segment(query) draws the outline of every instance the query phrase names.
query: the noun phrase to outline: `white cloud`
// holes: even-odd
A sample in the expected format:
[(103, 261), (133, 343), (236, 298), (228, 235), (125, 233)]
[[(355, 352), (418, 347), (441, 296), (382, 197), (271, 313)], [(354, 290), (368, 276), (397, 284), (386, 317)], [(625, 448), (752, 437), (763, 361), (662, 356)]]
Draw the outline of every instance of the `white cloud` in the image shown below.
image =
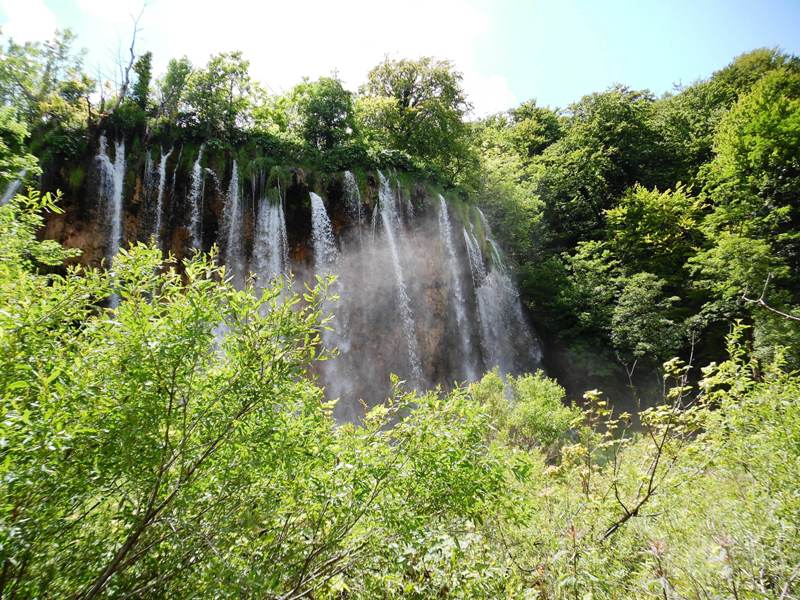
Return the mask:
[(43, 0), (0, 0), (0, 9), (5, 17), (0, 26), (4, 35), (13, 38), (16, 42), (41, 41), (52, 37), (57, 26), (56, 17), (45, 5)]
[[(186, 54), (195, 64), (203, 64), (213, 52), (240, 50), (251, 63), (251, 75), (275, 91), (288, 89), (304, 76), (315, 78), (336, 71), (350, 89), (356, 89), (371, 68), (386, 56), (414, 58), (427, 55), (450, 60), (464, 73), (464, 85), (478, 115), (507, 108), (516, 101), (505, 77), (497, 73), (485, 73), (477, 67), (476, 44), (490, 29), (492, 24), (487, 14), (467, 0), (408, 0), (404, 2), (368, 0), (296, 0), (292, 2), (269, 0), (256, 3), (248, 0), (226, 0), (222, 3), (184, 0), (155, 0), (146, 7), (142, 23), (142, 48), (153, 49), (158, 70), (163, 69), (168, 58)], [(135, 2), (127, 0), (119, 5), (103, 0), (79, 0), (88, 9), (93, 6), (96, 14), (117, 23), (128, 17)]]

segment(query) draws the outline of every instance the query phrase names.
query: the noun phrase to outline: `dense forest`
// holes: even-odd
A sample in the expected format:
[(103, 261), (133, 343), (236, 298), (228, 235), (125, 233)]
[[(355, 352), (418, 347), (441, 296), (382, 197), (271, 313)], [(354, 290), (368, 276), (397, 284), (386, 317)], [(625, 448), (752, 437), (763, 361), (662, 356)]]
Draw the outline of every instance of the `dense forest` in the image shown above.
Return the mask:
[[(619, 85), (584, 97), (563, 110), (529, 101), (500, 114), (474, 119), (456, 66), (434, 58), (386, 60), (371, 70), (360, 90), (349, 91), (336, 76), (305, 81), (277, 96), (249, 76), (247, 60), (238, 52), (214, 55), (204, 66), (173, 58), (164, 74), (153, 74), (153, 55), (132, 48), (113, 85), (90, 78), (71, 32), (62, 32), (49, 42), (20, 44), (5, 39), (0, 59), (0, 378), (3, 419), (0, 425), (0, 597), (535, 598), (800, 598), (800, 178), (800, 59), (777, 50), (755, 49), (704, 79), (661, 96)], [(326, 343), (331, 302), (351, 292), (325, 276), (301, 288), (288, 275), (263, 283), (235, 275), (214, 243), (199, 243), (191, 253), (157, 239), (171, 224), (156, 225), (154, 238), (128, 241), (112, 258), (46, 234), (86, 210), (94, 154), (105, 152), (105, 137), (128, 140), (128, 160), (144, 162), (156, 146), (187, 173), (201, 156), (246, 175), (262, 171), (285, 187), (289, 166), (322, 185), (347, 170), (368, 196), (368, 181), (413, 180), (466, 215), (481, 208), (472, 242), (491, 254), (489, 228), (503, 248), (526, 312), (543, 341), (543, 371), (510, 374), (501, 368), (454, 386), (423, 388), (393, 377), (389, 398), (363, 398), (371, 408), (354, 422), (342, 422), (316, 374), (338, 351)]]

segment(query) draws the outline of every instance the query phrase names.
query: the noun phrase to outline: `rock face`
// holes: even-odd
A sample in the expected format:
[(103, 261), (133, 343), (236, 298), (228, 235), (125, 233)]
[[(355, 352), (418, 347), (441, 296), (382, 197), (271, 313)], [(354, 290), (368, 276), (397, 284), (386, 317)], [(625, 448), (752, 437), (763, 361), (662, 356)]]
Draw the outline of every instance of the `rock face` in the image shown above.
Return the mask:
[(390, 373), (396, 373), (410, 387), (422, 389), (472, 380), (494, 366), (505, 372), (528, 371), (540, 366), (539, 342), (527, 323), (511, 279), (479, 210), (454, 200), (447, 201), (420, 182), (403, 183), (389, 173), (322, 173), (295, 168), (266, 167), (261, 159), (215, 153), (203, 145), (133, 148), (128, 153), (124, 175), (120, 180), (122, 209), (116, 213), (106, 210), (117, 192), (103, 170), (114, 164), (122, 139), (107, 142), (97, 141), (94, 157), (88, 156), (76, 167), (86, 171), (80, 187), (71, 190), (64, 201), (65, 214), (51, 215), (43, 235), (84, 251), (78, 261), (96, 266), (108, 261), (116, 232), (120, 232), (122, 248), (135, 241), (153, 240), (165, 251), (183, 258), (196, 247), (207, 251), (215, 244), (239, 286), (249, 273), (263, 286), (273, 277), (292, 274), (298, 287), (327, 272), (338, 276), (333, 290), (340, 298), (326, 307), (333, 315), (333, 331), (323, 335), (324, 344), (340, 349), (337, 358), (319, 364), (317, 373), (330, 398), (341, 398), (336, 409), (339, 419), (356, 420), (367, 406), (382, 402), (390, 392)]

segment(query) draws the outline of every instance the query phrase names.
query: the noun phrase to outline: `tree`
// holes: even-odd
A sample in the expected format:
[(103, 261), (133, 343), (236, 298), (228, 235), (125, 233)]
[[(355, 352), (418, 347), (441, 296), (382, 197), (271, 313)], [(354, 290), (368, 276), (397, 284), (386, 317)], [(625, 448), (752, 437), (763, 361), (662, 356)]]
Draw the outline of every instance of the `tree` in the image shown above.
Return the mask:
[(510, 110), (509, 138), (518, 153), (523, 157), (531, 158), (540, 154), (549, 146), (562, 137), (563, 133), (562, 124), (556, 111), (538, 106), (535, 100), (529, 100)]
[(7, 185), (21, 177), (25, 173), (32, 175), (38, 174), (40, 171), (36, 157), (27, 152), (25, 144), (29, 134), (25, 125), (15, 120), (14, 111), (11, 107), (0, 107), (0, 189), (4, 192)]
[(145, 6), (143, 5), (138, 17), (132, 18), (133, 24), (130, 45), (128, 49), (129, 57), (126, 65), (121, 55), (117, 58), (117, 66), (120, 78), (117, 83), (117, 89), (116, 98), (112, 112), (116, 112), (129, 96), (129, 90), (131, 86), (131, 71), (136, 72), (135, 66), (137, 61), (135, 50), (136, 39), (140, 31), (139, 22), (143, 14)]
[(777, 69), (765, 74), (746, 96), (742, 97), (721, 123), (715, 142), (716, 157), (709, 167), (705, 192), (714, 205), (714, 211), (707, 224), (715, 230), (736, 230), (747, 235), (770, 237), (787, 234), (779, 251), (784, 256), (797, 255), (800, 239), (794, 235), (800, 225), (800, 213), (796, 199), (800, 191), (800, 104), (800, 70)]
[(773, 70), (783, 68), (797, 69), (800, 65), (795, 57), (768, 49), (759, 49), (737, 56), (728, 66), (716, 72), (709, 78), (686, 87), (680, 87), (677, 92), (656, 102), (656, 124), (670, 150), (677, 158), (676, 170), (672, 176), (675, 181), (691, 182), (695, 180), (702, 165), (712, 160), (715, 131), (726, 112), (742, 97), (748, 94), (753, 87), (764, 75)]
[(152, 52), (147, 52), (139, 57), (132, 68), (136, 74), (137, 78), (132, 91), (132, 99), (143, 110), (147, 108), (149, 98), (152, 73)]
[(800, 302), (796, 283), (800, 274), (800, 212), (797, 201), (800, 189), (800, 71), (793, 61), (784, 66), (767, 71), (736, 103), (721, 121), (714, 141), (715, 157), (705, 170), (704, 198), (712, 209), (702, 224), (707, 240), (706, 247), (689, 261), (698, 285), (713, 293), (708, 306), (724, 306), (726, 315), (752, 318), (756, 325), (754, 332), (760, 342), (758, 351), (766, 351), (766, 346), (800, 347), (800, 335), (778, 319), (764, 313), (754, 304), (740, 305), (742, 294), (758, 295), (768, 279), (771, 283), (768, 300), (771, 306), (785, 313), (793, 313)]
[(483, 119), (471, 125), (479, 159), (475, 189), (481, 206), (495, 226), (494, 232), (509, 250), (513, 258), (521, 262), (533, 258), (538, 248), (532, 242), (540, 231), (542, 206), (530, 180), (527, 149), (520, 149), (513, 138), (514, 127), (507, 115), (501, 114)]
[(579, 243), (573, 255), (564, 254), (564, 258), (568, 269), (568, 277), (563, 288), (558, 294), (558, 306), (577, 321), (576, 331), (580, 333), (598, 334), (606, 334), (610, 331), (615, 302), (624, 283), (623, 265), (601, 241), (588, 241)]
[[(307, 365), (317, 357), (319, 310), (325, 284), (306, 294), (307, 305), (295, 311), (296, 299), (279, 300), (277, 287), (257, 299), (251, 291), (236, 291), (225, 283), (213, 257), (199, 256), (185, 263), (181, 274), (173, 267), (162, 268), (160, 250), (139, 245), (115, 258), (115, 274), (71, 268), (63, 275), (41, 273), (41, 266), (54, 266), (78, 253), (34, 237), (42, 222), (39, 210), (59, 210), (50, 197), (33, 193), (0, 207), (0, 362), (0, 400), (5, 421), (0, 428), (3, 481), (0, 497), (0, 542), (4, 549), (0, 593), (24, 596), (42, 593), (93, 598), (109, 590), (159, 589), (202, 556), (201, 566), (213, 567), (213, 550), (226, 535), (220, 520), (226, 514), (241, 522), (258, 502), (251, 494), (261, 487), (250, 477), (257, 471), (274, 475), (274, 469), (254, 466), (272, 455), (269, 430), (323, 424), (318, 392), (302, 377)], [(214, 330), (223, 321), (237, 333), (218, 348)], [(99, 305), (111, 292), (120, 295), (120, 306), (112, 311)], [(284, 445), (280, 461), (296, 453)], [(258, 458), (247, 449), (259, 446)], [(317, 418), (307, 418), (316, 406)], [(217, 522), (208, 530), (206, 519)]]
[(0, 51), (0, 100), (3, 105), (14, 107), (17, 118), (25, 123), (33, 130), (47, 117), (64, 118), (67, 111), (80, 114), (83, 121), (88, 107), (88, 97), (94, 84), (81, 70), (83, 53), (75, 53), (72, 48), (76, 36), (69, 29), (56, 32), (53, 39), (43, 43), (26, 43), (21, 45), (9, 40), (5, 48)]
[(674, 304), (680, 298), (663, 296), (666, 282), (649, 273), (643, 272), (627, 278), (612, 315), (611, 324), (611, 339), (614, 346), (626, 362), (641, 359), (646, 359), (660, 363), (673, 355), (679, 347), (683, 334), (682, 327), (672, 318), (671, 313)]
[(728, 65), (713, 74), (709, 81), (718, 89), (718, 93), (723, 96), (727, 105), (733, 104), (740, 98), (748, 94), (756, 83), (760, 81), (762, 77), (771, 71), (785, 68), (796, 71), (800, 68), (800, 58), (782, 52), (777, 49), (760, 48), (739, 55)]
[(546, 148), (536, 163), (536, 190), (545, 203), (545, 214), (556, 244), (563, 247), (599, 235), (604, 223), (604, 213), (627, 188), (637, 183), (647, 186), (670, 185), (669, 177), (662, 178), (661, 172), (671, 160), (653, 123), (653, 95), (646, 91), (637, 91), (618, 86), (604, 93), (589, 95), (570, 107), (564, 137)]
[(319, 150), (328, 150), (341, 145), (353, 137), (355, 128), (354, 112), (352, 94), (343, 87), (341, 81), (334, 77), (323, 77), (313, 82), (306, 80), (296, 86), (291, 92), (288, 100), (293, 111), (296, 115), (296, 129), (306, 143)]
[(768, 241), (748, 237), (725, 231), (718, 234), (713, 245), (709, 248), (699, 252), (687, 261), (694, 279), (694, 285), (704, 288), (712, 292), (714, 298), (725, 301), (736, 300), (744, 293), (759, 291), (768, 277), (779, 279), (785, 277), (789, 274), (785, 264), (774, 254)]
[(170, 59), (166, 73), (157, 83), (157, 92), (158, 114), (168, 122), (172, 123), (177, 122), (189, 78), (192, 71), (192, 64), (186, 56), (179, 59)]
[(213, 56), (204, 69), (196, 70), (189, 76), (185, 98), (189, 111), (192, 115), (194, 122), (207, 129), (209, 133), (229, 137), (247, 121), (250, 104), (250, 93), (253, 85), (248, 72), (249, 62), (242, 58), (241, 52), (230, 52)]
[(683, 265), (702, 241), (700, 223), (702, 214), (700, 202), (691, 196), (683, 186), (662, 192), (637, 185), (626, 191), (615, 207), (606, 211), (609, 247), (628, 269), (634, 271), (646, 270), (679, 284), (683, 282), (682, 271)]
[(391, 148), (405, 152), (451, 174), (458, 174), (466, 151), (465, 138), (467, 131), (463, 118), (471, 108), (462, 89), (462, 75), (447, 61), (437, 61), (427, 56), (417, 60), (386, 60), (372, 69), (360, 91), (361, 97), (356, 107), (360, 123), (366, 133)]

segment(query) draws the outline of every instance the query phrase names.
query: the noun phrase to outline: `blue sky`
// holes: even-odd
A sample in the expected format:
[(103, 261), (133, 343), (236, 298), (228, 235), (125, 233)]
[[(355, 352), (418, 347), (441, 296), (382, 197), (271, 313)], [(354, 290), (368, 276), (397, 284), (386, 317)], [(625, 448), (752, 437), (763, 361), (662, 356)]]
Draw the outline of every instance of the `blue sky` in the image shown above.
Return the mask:
[[(452, 60), (464, 74), (464, 83), (478, 115), (500, 110), (534, 97), (540, 104), (563, 107), (587, 93), (600, 91), (617, 82), (663, 94), (678, 82), (689, 83), (727, 64), (736, 55), (757, 47), (778, 47), (800, 55), (800, 0), (662, 0), (566, 0), (562, 1), (526, 0), (260, 0), (147, 0), (138, 50), (153, 50), (157, 70), (163, 69), (168, 58), (186, 54), (194, 63), (203, 64), (211, 53), (239, 49), (251, 60), (251, 73), (275, 92), (287, 89), (305, 75), (315, 77), (337, 71), (351, 89), (359, 86), (370, 67), (387, 55), (398, 58), (431, 55)], [(143, 0), (0, 0), (0, 23), (3, 33), (20, 41), (46, 38), (55, 27), (70, 27), (79, 35), (79, 44), (88, 49), (87, 66), (92, 74), (113, 79), (116, 54), (124, 51), (130, 35), (132, 15), (140, 13)]]
[(495, 47), (477, 55), (495, 63), (480, 65), (486, 69), (503, 69), (517, 98), (537, 97), (545, 104), (563, 106), (584, 94), (604, 89), (615, 82), (638, 88), (648, 88), (657, 93), (669, 91), (674, 83), (688, 83), (707, 76), (730, 62), (733, 57), (758, 47), (778, 47), (800, 55), (800, 0), (664, 0), (660, 1), (582, 0), (559, 2), (499, 0), (491, 4), (501, 36), (490, 41)]

